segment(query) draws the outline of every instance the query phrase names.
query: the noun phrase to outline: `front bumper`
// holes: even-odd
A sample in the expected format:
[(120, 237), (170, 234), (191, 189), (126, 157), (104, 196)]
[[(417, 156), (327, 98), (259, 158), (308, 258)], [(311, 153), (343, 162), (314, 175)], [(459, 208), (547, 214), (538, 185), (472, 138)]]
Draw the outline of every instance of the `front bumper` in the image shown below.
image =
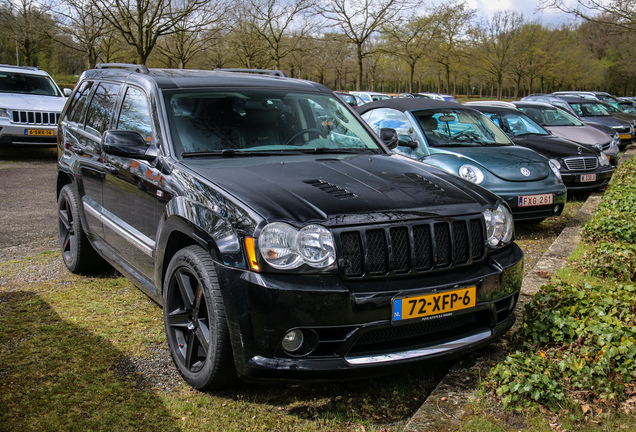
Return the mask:
[[(523, 252), (513, 244), (490, 255), (484, 262), (418, 277), (358, 281), (344, 280), (335, 275), (307, 275), (261, 274), (223, 267), (219, 268), (219, 280), (223, 293), (237, 371), (242, 380), (255, 382), (273, 380), (296, 381), (315, 381), (352, 378), (396, 372), (409, 365), (456, 356), (484, 345), (503, 335), (515, 323), (514, 311), (523, 277)], [(397, 296), (427, 294), (475, 285), (477, 298), (476, 307), (422, 319), (392, 321), (391, 300)], [(282, 338), (290, 329), (300, 329), (311, 338), (311, 347), (298, 355), (287, 354), (281, 347)]]
[[(567, 201), (567, 190), (564, 184), (539, 190), (518, 190), (514, 191), (506, 190), (490, 190), (502, 197), (510, 207), (514, 221), (538, 220), (553, 216), (557, 216), (561, 214)], [(547, 194), (552, 194), (552, 203), (548, 204), (526, 205), (520, 205), (521, 197), (537, 196)]]
[(57, 126), (31, 125), (20, 125), (4, 123), (0, 125), (0, 145), (21, 145), (44, 146), (56, 146), (57, 140)]
[[(607, 166), (607, 169), (602, 170), (598, 170), (594, 172), (562, 172), (562, 179), (567, 188), (568, 191), (573, 192), (584, 192), (596, 190), (605, 187), (609, 182), (613, 173), (613, 168)], [(581, 181), (586, 178), (583, 176), (588, 176), (591, 174), (595, 174), (597, 178), (593, 181)]]

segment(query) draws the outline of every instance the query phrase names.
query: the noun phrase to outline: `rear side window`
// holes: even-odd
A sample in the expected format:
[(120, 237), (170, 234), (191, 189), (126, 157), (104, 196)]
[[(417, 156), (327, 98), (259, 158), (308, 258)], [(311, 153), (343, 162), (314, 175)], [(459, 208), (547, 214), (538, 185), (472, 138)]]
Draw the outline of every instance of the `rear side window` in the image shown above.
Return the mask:
[(120, 85), (109, 83), (100, 83), (95, 91), (94, 95), (89, 106), (86, 117), (86, 131), (89, 132), (99, 138), (108, 126), (115, 107)]
[(130, 86), (126, 91), (120, 113), (117, 129), (138, 132), (146, 141), (150, 142), (152, 138), (152, 130), (150, 113), (147, 100), (144, 93), (139, 89)]
[(68, 113), (68, 120), (75, 123), (81, 124), (83, 120), (82, 114), (86, 105), (90, 91), (92, 87), (93, 81), (85, 81), (74, 95), (70, 103), (70, 107)]

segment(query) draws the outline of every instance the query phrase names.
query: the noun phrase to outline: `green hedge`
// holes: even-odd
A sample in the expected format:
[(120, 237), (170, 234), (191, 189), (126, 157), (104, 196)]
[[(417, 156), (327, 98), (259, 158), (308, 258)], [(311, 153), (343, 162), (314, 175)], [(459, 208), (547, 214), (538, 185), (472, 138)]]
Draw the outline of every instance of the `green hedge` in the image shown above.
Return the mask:
[(513, 353), (493, 369), (482, 385), (482, 391), (499, 399), (504, 406), (520, 410), (527, 406), (541, 406), (556, 412), (563, 406), (572, 403), (617, 406), (628, 398), (636, 380), (636, 286), (632, 283), (636, 278), (636, 166), (636, 157), (617, 168), (613, 180), (595, 214), (583, 228), (582, 239), (589, 251), (577, 262), (572, 264), (572, 274), (580, 275), (581, 267), (590, 275), (598, 276), (595, 283), (579, 283), (572, 280), (554, 279), (537, 294), (525, 308), (522, 328), (513, 335)]

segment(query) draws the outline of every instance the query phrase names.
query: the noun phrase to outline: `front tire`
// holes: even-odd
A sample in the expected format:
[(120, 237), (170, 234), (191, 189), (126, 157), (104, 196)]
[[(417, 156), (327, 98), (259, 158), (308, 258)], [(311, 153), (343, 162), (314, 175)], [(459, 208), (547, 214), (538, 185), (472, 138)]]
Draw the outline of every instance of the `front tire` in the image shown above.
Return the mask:
[(234, 383), (236, 378), (225, 311), (214, 264), (208, 253), (199, 246), (190, 246), (177, 252), (170, 262), (165, 276), (163, 297), (164, 303), (164, 324), (168, 343), (173, 360), (180, 374), (189, 385), (200, 390), (207, 390), (224, 388)]
[(58, 199), (58, 227), (60, 246), (64, 263), (69, 270), (74, 273), (84, 273), (97, 270), (104, 266), (104, 261), (93, 248), (88, 239), (84, 231), (79, 212), (79, 201), (75, 192), (71, 185), (65, 185), (61, 190)]

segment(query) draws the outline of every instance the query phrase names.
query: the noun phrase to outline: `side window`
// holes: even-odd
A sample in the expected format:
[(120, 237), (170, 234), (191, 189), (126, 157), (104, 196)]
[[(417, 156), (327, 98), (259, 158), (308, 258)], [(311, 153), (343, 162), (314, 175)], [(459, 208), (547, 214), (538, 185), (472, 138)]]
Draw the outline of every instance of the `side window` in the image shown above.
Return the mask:
[(150, 113), (147, 99), (142, 91), (133, 87), (129, 87), (126, 91), (122, 105), (116, 129), (120, 130), (137, 131), (146, 141), (150, 142), (152, 138), (152, 127)]
[(85, 81), (74, 95), (69, 108), (67, 116), (69, 121), (76, 123), (81, 124), (83, 120), (82, 114), (86, 105), (90, 91), (92, 87), (93, 81)]
[(404, 135), (411, 136), (414, 130), (410, 121), (404, 113), (393, 109), (385, 108), (379, 108), (363, 114), (363, 118), (377, 134), (381, 128), (391, 128), (396, 130), (399, 135)]
[(86, 117), (86, 130), (97, 137), (101, 136), (108, 126), (115, 106), (120, 86), (116, 84), (106, 83), (100, 83), (96, 89), (88, 109)]

